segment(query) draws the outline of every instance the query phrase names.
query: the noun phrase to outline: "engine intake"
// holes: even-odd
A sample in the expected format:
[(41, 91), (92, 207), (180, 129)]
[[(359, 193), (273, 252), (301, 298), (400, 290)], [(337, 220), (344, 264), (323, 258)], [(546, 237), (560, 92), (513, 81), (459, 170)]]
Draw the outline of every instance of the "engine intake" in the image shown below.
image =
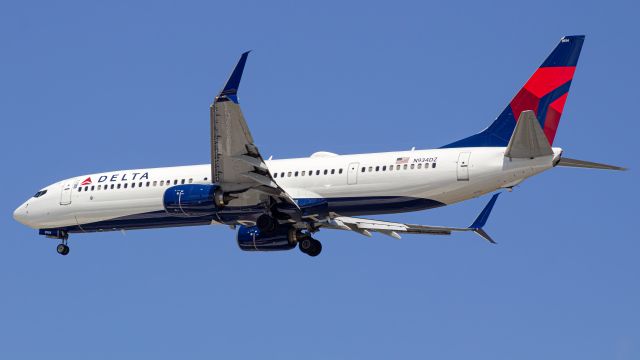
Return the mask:
[(173, 186), (169, 188), (164, 192), (163, 199), (163, 204), (166, 212), (174, 215), (189, 216), (201, 216), (214, 214), (225, 205), (224, 198), (224, 193), (218, 185), (208, 184), (186, 184)]
[(304, 236), (296, 229), (290, 226), (280, 226), (275, 231), (268, 233), (263, 233), (255, 226), (252, 227), (240, 226), (238, 231), (237, 242), (241, 250), (248, 251), (276, 251), (289, 250), (295, 248), (299, 239)]

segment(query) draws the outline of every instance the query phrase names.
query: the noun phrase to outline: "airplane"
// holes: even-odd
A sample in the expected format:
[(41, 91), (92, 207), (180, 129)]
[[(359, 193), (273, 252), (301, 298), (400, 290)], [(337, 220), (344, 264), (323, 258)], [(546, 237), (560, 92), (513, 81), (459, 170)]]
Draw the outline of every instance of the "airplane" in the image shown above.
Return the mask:
[[(225, 85), (210, 106), (211, 164), (111, 171), (72, 177), (44, 187), (15, 210), (13, 216), (18, 222), (38, 230), (40, 235), (59, 240), (57, 252), (63, 256), (69, 253), (68, 239), (70, 233), (81, 233), (183, 226), (223, 224), (237, 230), (237, 245), (244, 251), (279, 251), (297, 248), (311, 257), (321, 254), (322, 244), (313, 236), (322, 229), (352, 231), (367, 236), (378, 233), (399, 239), (404, 234), (449, 235), (455, 232), (473, 232), (492, 243), (496, 243), (483, 228), (502, 188), (510, 190), (528, 178), (558, 166), (614, 170), (626, 170), (621, 167), (564, 157), (562, 148), (552, 146), (574, 74), (585, 35), (564, 37), (496, 119), (485, 130), (435, 149), (344, 155), (323, 151), (316, 152), (307, 158), (265, 160), (253, 139), (239, 105), (238, 90), (249, 52), (243, 53)], [(362, 216), (426, 210), (456, 203), (497, 191), (478, 216), (468, 227), (428, 226), (370, 219)]]

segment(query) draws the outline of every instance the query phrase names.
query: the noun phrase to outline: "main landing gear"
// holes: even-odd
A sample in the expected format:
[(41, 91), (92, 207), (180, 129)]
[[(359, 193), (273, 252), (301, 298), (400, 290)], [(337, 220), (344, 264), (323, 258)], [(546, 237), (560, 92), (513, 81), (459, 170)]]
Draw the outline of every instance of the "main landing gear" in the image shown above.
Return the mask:
[(322, 247), (321, 242), (311, 237), (307, 237), (299, 241), (299, 249), (304, 253), (312, 257), (318, 256), (322, 252)]
[(278, 224), (278, 220), (271, 216), (267, 214), (263, 214), (258, 217), (256, 221), (256, 225), (261, 232), (264, 233), (268, 233), (272, 232), (277, 229)]

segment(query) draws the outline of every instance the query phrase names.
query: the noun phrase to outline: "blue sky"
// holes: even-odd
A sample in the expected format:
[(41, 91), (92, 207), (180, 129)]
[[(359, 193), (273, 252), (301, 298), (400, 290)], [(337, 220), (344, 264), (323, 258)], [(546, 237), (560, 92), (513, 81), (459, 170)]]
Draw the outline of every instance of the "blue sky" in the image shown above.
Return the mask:
[[(296, 2), (48, 2), (26, 1), (0, 5), (0, 114), (4, 125), (2, 186), (7, 190), (0, 219), (4, 233), (0, 260), (0, 358), (23, 359), (197, 358), (332, 359), (362, 358), (517, 359), (564, 358), (595, 359), (640, 359), (640, 292), (637, 229), (637, 112), (640, 54), (636, 6), (632, 1), (573, 5), (561, 1), (515, 2), (317, 2), (313, 5)], [(240, 252), (233, 231), (221, 226), (76, 235), (71, 238), (71, 254), (65, 258), (55, 254), (56, 241), (42, 238), (10, 217), (13, 209), (43, 186), (74, 175), (111, 170), (208, 162), (208, 105), (225, 80), (241, 52), (252, 49), (239, 95), (244, 113), (262, 153), (277, 158), (306, 156), (318, 150), (351, 153), (437, 147), (486, 128), (564, 34), (588, 35), (555, 142), (570, 157), (619, 164), (633, 169), (625, 173), (556, 169), (532, 179), (500, 198), (486, 228), (500, 244), (493, 246), (470, 234), (441, 237), (406, 236), (401, 242), (379, 235), (370, 239), (343, 232), (322, 231), (323, 254), (314, 260), (295, 251), (269, 254)], [(467, 225), (487, 201), (486, 197), (440, 209), (379, 218), (440, 225)]]

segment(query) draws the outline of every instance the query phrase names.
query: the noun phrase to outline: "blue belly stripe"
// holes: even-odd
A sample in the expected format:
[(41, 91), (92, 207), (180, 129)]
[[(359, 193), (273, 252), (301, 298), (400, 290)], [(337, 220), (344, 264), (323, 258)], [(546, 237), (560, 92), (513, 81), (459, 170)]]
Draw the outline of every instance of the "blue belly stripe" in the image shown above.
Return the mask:
[[(265, 209), (261, 206), (252, 208), (227, 207), (217, 214), (213, 215), (193, 217), (176, 216), (169, 214), (163, 210), (126, 216), (97, 222), (83, 224), (79, 226), (72, 226), (45, 230), (65, 230), (71, 233), (155, 228), (202, 225), (209, 225), (213, 221), (222, 222), (226, 224), (236, 224), (242, 220), (254, 221)], [(429, 209), (444, 206), (445, 204), (434, 200), (410, 197), (388, 196), (380, 196), (376, 197), (345, 197), (324, 199), (328, 204), (329, 211), (345, 216), (356, 216), (408, 212)], [(317, 202), (319, 199), (295, 199), (300, 203), (306, 203)]]

